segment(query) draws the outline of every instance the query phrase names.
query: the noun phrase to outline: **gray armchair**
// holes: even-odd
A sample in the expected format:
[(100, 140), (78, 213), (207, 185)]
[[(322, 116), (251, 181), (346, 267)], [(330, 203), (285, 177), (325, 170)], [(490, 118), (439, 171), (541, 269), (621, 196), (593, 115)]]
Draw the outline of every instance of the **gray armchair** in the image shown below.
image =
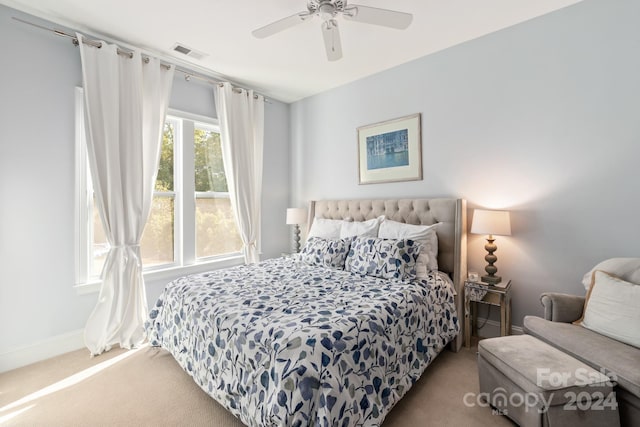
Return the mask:
[(618, 405), (621, 427), (628, 427), (640, 426), (640, 348), (625, 344), (614, 339), (597, 333), (581, 326), (570, 323), (582, 317), (585, 297), (558, 293), (549, 292), (542, 294), (540, 299), (544, 309), (544, 319), (534, 316), (524, 316), (524, 329), (525, 333), (540, 339), (594, 368), (611, 375), (616, 384), (614, 388)]
[(544, 308), (544, 319), (556, 322), (570, 323), (579, 319), (582, 315), (585, 301), (585, 297), (560, 293), (543, 293), (540, 298), (542, 304)]

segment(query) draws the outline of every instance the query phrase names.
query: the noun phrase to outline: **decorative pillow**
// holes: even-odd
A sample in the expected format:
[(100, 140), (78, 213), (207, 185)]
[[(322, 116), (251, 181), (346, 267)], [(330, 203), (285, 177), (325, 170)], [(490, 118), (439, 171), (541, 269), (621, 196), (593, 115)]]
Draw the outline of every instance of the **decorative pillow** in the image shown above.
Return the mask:
[(326, 239), (331, 239), (335, 240), (340, 239), (340, 232), (342, 225), (344, 221), (340, 220), (336, 220), (321, 218), (314, 218), (311, 228), (308, 234), (308, 238), (314, 237), (318, 237)]
[(598, 333), (636, 347), (640, 347), (640, 285), (625, 281), (604, 271), (595, 270), (592, 277), (592, 284), (585, 300), (585, 305), (583, 317), (574, 323), (579, 324)]
[(300, 254), (300, 260), (308, 264), (339, 269), (344, 269), (345, 265), (345, 260), (348, 254), (351, 243), (351, 239), (345, 239), (333, 240), (316, 237), (311, 237), (305, 244)]
[[(440, 223), (427, 226), (425, 225), (418, 225), (406, 224), (386, 219), (379, 225), (378, 238), (397, 239), (410, 239), (416, 241), (422, 245), (421, 253), (427, 254), (426, 265), (427, 271), (438, 270), (437, 258), (438, 252), (438, 241), (436, 232), (436, 228)], [(421, 264), (419, 259), (418, 269), (422, 270)]]
[(384, 216), (380, 216), (380, 217), (365, 221), (343, 222), (340, 232), (340, 238), (357, 237), (378, 237), (378, 230), (380, 222), (384, 220)]
[(598, 264), (592, 269), (584, 275), (582, 282), (586, 290), (588, 291), (592, 283), (593, 273), (597, 270), (605, 271), (627, 281), (634, 283), (640, 283), (640, 258), (612, 258), (603, 261)]
[(421, 244), (409, 239), (386, 239), (367, 237), (356, 237), (352, 243), (345, 264), (345, 270), (360, 274), (389, 279), (411, 279), (415, 277), (415, 263), (421, 248)]

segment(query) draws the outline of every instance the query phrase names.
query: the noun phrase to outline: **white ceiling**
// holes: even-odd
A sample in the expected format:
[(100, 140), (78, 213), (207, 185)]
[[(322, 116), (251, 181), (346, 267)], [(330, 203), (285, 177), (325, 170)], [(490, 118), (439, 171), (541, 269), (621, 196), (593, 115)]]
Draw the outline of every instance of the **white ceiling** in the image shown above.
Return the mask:
[[(338, 17), (344, 57), (334, 63), (326, 60), (319, 17), (265, 39), (255, 39), (250, 31), (279, 19), (306, 9), (306, 0), (8, 0), (0, 0), (3, 4), (72, 28), (142, 48), (165, 58), (172, 56), (187, 60), (198, 68), (208, 70), (255, 89), (268, 96), (286, 102), (291, 102), (361, 78), (446, 48), (576, 3), (580, 0), (353, 0), (358, 4), (413, 13), (413, 22), (407, 30), (397, 30), (350, 21)], [(171, 51), (176, 41), (207, 55), (204, 59), (197, 61)]]

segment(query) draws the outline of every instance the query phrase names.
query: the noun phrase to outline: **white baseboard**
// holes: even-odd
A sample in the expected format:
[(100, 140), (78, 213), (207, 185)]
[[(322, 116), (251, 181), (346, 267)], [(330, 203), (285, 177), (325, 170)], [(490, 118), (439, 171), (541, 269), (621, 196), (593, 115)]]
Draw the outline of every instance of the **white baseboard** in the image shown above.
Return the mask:
[(72, 351), (80, 349), (84, 346), (84, 340), (83, 331), (82, 329), (53, 337), (34, 344), (6, 352), (0, 354), (0, 372), (4, 372), (24, 366), (62, 354)]
[[(481, 328), (478, 328), (478, 335), (484, 338), (500, 337), (500, 322), (492, 320), (486, 320), (486, 324), (484, 318), (477, 317), (477, 324), (480, 326), (485, 325)], [(518, 326), (513, 326), (512, 324), (511, 331), (512, 335), (520, 335), (524, 334), (523, 328)]]

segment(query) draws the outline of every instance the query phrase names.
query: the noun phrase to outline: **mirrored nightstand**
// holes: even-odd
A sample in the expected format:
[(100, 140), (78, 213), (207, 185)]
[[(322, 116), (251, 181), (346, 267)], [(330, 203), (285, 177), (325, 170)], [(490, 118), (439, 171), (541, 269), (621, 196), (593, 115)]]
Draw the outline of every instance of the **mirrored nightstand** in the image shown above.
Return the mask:
[(465, 345), (468, 349), (471, 345), (471, 335), (477, 335), (477, 304), (488, 304), (500, 307), (500, 336), (511, 335), (511, 280), (505, 280), (495, 286), (480, 282), (465, 281), (464, 288), (464, 309), (465, 323), (464, 327), (465, 341)]

